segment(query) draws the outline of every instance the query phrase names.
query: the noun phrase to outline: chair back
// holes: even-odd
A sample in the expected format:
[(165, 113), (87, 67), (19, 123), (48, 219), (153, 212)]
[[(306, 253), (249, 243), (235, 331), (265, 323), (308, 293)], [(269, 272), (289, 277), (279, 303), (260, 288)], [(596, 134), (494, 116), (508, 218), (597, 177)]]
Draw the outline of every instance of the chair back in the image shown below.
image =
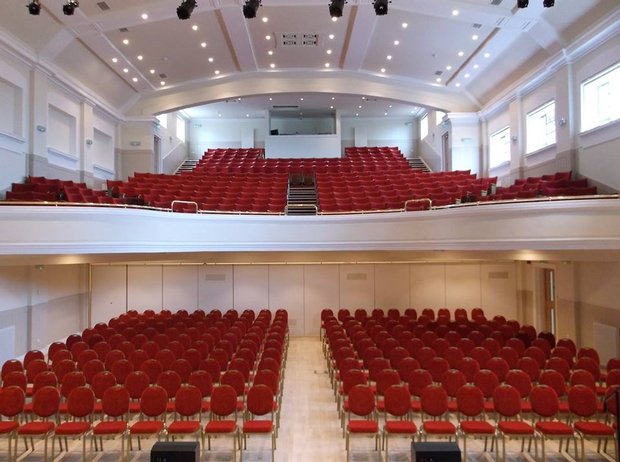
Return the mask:
[(35, 392), (32, 402), (33, 404), (33, 413), (37, 416), (46, 419), (58, 413), (60, 402), (60, 394), (57, 388), (52, 386), (45, 386)]
[(445, 390), (442, 386), (433, 384), (425, 387), (421, 392), (420, 398), (421, 400), (421, 409), (426, 414), (433, 417), (440, 417), (448, 411), (448, 396)]
[(167, 407), (168, 395), (166, 391), (163, 387), (156, 385), (151, 385), (143, 391), (140, 401), (140, 410), (142, 415), (147, 417), (154, 418), (165, 415)]
[(367, 385), (354, 385), (349, 392), (349, 412), (357, 416), (362, 417), (370, 416), (375, 410), (375, 397), (371, 388)]
[(78, 386), (71, 390), (68, 396), (67, 409), (68, 414), (76, 418), (84, 418), (89, 416), (93, 413), (95, 405), (95, 396), (92, 390), (86, 386)]
[(128, 390), (122, 385), (115, 385), (105, 390), (103, 394), (102, 407), (103, 413), (108, 416), (114, 418), (122, 417), (128, 413), (130, 396)]
[(232, 414), (236, 414), (237, 404), (237, 394), (234, 388), (228, 385), (222, 384), (224, 385), (217, 386), (213, 388), (210, 401), (211, 407), (211, 413), (219, 417), (224, 417)]
[(478, 416), (484, 413), (484, 396), (482, 391), (476, 385), (466, 384), (457, 391), (456, 398), (458, 412), (469, 418)]
[(593, 416), (597, 413), (597, 397), (595, 391), (584, 385), (575, 385), (570, 388), (568, 392), (568, 403), (570, 412), (582, 418), (589, 418)]
[(274, 398), (274, 394), (271, 388), (265, 385), (254, 385), (248, 390), (247, 401), (247, 410), (253, 415), (259, 416), (266, 415), (273, 412)]
[(391, 385), (384, 391), (384, 407), (386, 413), (394, 416), (401, 417), (408, 415), (411, 409), (411, 394), (407, 386), (400, 385)]
[(558, 412), (559, 405), (558, 404), (558, 396), (552, 387), (545, 385), (537, 385), (532, 390), (530, 397), (533, 412), (544, 418), (548, 418), (555, 417)]
[(202, 398), (203, 396), (200, 389), (196, 386), (190, 385), (183, 385), (176, 391), (174, 402), (175, 411), (181, 416), (185, 417), (189, 417), (200, 414), (202, 405)]
[(25, 393), (19, 386), (9, 386), (0, 388), (0, 416), (4, 416), (10, 418), (17, 418), (23, 411), (25, 403)]
[(502, 384), (495, 389), (493, 396), (494, 409), (499, 415), (505, 418), (512, 418), (519, 415), (521, 412), (521, 396), (518, 390), (513, 386), (506, 384)]

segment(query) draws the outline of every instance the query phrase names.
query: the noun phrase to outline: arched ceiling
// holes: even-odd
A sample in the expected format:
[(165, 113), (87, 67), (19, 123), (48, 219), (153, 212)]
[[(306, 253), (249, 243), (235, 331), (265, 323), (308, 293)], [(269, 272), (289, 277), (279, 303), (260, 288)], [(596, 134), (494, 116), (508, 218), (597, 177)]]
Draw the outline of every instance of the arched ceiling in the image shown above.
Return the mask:
[(371, 0), (348, 0), (341, 18), (333, 22), (328, 14), (328, 0), (264, 0), (255, 19), (245, 19), (242, 13), (243, 0), (200, 0), (190, 19), (181, 22), (176, 16), (176, 8), (182, 0), (83, 0), (73, 16), (62, 15), (63, 0), (41, 0), (43, 7), (40, 17), (29, 16), (22, 0), (7, 0), (0, 21), (4, 34), (19, 39), (42, 58), (62, 68), (113, 103), (119, 111), (134, 115), (144, 115), (244, 95), (300, 92), (367, 95), (453, 111), (476, 111), (497, 92), (497, 86), (515, 73), (522, 74), (564, 48), (592, 26), (620, 8), (618, 0), (557, 0), (554, 8), (542, 8), (542, 0), (531, 0), (528, 9), (516, 9), (516, 0), (391, 0), (387, 16), (376, 16)]

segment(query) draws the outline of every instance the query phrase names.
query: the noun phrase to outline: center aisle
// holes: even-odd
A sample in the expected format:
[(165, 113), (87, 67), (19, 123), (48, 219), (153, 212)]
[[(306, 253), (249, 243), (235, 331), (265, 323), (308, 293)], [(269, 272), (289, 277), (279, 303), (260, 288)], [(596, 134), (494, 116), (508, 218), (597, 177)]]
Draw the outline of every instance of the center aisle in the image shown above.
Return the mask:
[[(321, 343), (318, 337), (290, 338), (286, 366), (280, 430), (277, 441), (278, 445), (275, 456), (277, 462), (329, 462), (346, 460), (345, 444), (340, 426), (334, 397), (326, 370), (326, 366), (321, 347)], [(379, 461), (379, 454), (373, 451), (363, 452), (356, 452), (350, 460)], [(355, 446), (372, 447), (371, 439), (366, 441), (359, 440)]]

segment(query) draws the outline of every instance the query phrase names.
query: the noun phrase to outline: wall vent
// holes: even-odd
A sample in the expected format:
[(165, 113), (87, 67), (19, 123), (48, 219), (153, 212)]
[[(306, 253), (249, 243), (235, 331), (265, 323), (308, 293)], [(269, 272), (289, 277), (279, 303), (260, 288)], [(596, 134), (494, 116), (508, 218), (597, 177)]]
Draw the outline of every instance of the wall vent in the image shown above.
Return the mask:
[(367, 274), (365, 273), (348, 273), (347, 276), (347, 280), (366, 280), (367, 278)]
[(437, 76), (441, 76), (443, 73), (443, 71), (441, 70), (437, 70), (439, 71), (435, 71), (435, 75)]
[(205, 280), (208, 281), (225, 281), (226, 279), (226, 274), (206, 274), (205, 276)]
[(167, 78), (167, 74), (163, 73), (160, 73), (159, 76), (161, 79), (165, 79)]
[(301, 107), (297, 105), (273, 105), (271, 110), (278, 111), (298, 111)]
[(509, 279), (509, 273), (507, 272), (489, 272), (488, 274), (488, 278), (491, 279)]
[(479, 23), (475, 23), (471, 26), (475, 29), (480, 29), (482, 26), (483, 25)]
[(110, 6), (104, 1), (100, 1), (102, 2), (97, 2), (97, 6), (103, 11), (107, 11), (110, 10)]
[(129, 31), (129, 29), (125, 27), (121, 28), (118, 30), (122, 33), (128, 33)]
[(503, 1), (504, 0), (491, 0), (490, 4), (495, 6), (499, 6)]
[(285, 47), (312, 46), (318, 46), (318, 34), (314, 33), (290, 33), (282, 33), (278, 36), (280, 45)]

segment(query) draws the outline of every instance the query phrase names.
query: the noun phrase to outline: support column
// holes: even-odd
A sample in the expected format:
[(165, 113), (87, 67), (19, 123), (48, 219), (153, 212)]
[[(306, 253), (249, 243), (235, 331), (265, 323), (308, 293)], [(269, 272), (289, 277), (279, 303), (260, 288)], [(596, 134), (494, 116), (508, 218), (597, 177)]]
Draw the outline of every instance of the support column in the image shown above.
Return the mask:
[(26, 174), (33, 176), (45, 176), (47, 172), (47, 155), (48, 101), (47, 92), (48, 86), (48, 81), (47, 76), (38, 69), (34, 69), (31, 73), (30, 86), (30, 124), (28, 128), (30, 143), (30, 151), (27, 155), (27, 163)]

